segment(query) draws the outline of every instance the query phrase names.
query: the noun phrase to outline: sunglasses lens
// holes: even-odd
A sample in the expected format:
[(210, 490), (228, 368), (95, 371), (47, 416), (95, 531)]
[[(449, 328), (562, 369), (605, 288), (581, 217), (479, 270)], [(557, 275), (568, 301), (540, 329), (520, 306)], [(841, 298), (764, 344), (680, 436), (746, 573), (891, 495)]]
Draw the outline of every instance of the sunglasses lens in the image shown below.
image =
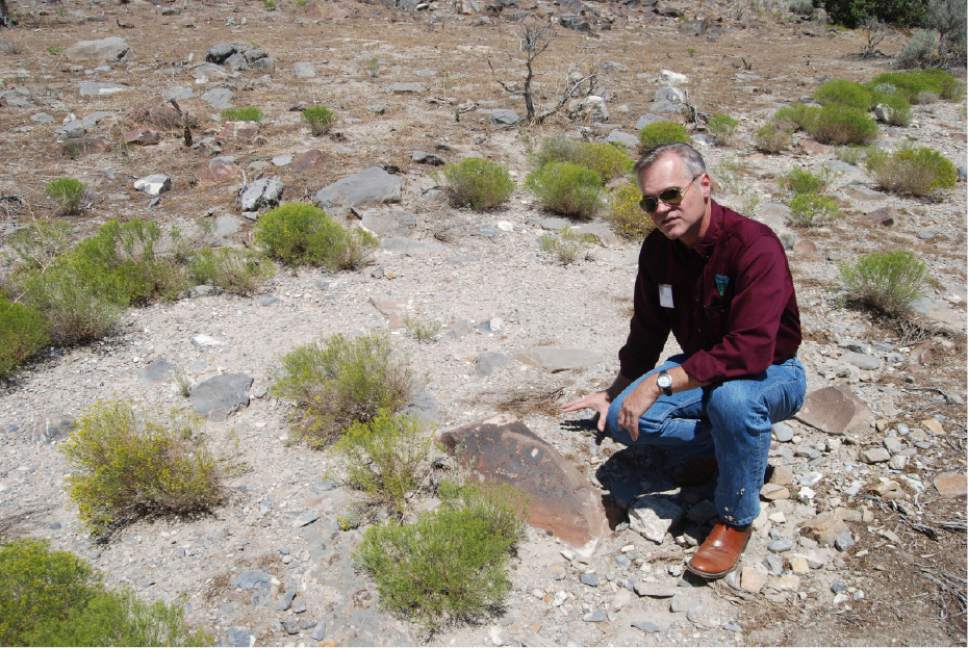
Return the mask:
[(664, 191), (659, 194), (659, 199), (669, 205), (675, 206), (680, 204), (683, 198), (683, 194), (679, 188), (671, 188)]
[(658, 198), (651, 196), (645, 196), (640, 202), (640, 206), (645, 212), (650, 213), (655, 212), (658, 206)]

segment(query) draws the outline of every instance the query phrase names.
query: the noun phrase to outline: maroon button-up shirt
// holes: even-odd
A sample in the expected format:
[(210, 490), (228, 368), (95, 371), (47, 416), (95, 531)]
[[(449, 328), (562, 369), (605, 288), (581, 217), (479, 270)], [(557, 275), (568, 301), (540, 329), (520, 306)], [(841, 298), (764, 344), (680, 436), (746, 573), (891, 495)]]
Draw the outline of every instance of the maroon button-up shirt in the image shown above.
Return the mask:
[(799, 315), (792, 279), (783, 246), (773, 231), (767, 226), (738, 214), (712, 201), (710, 224), (706, 233), (692, 248), (668, 239), (657, 229), (647, 236), (640, 252), (634, 299), (634, 311), (626, 344), (619, 352), (622, 375), (633, 380), (655, 367), (670, 330), (688, 358), (681, 366), (690, 377), (706, 384), (762, 373), (770, 364), (784, 361), (794, 356), (801, 342)]

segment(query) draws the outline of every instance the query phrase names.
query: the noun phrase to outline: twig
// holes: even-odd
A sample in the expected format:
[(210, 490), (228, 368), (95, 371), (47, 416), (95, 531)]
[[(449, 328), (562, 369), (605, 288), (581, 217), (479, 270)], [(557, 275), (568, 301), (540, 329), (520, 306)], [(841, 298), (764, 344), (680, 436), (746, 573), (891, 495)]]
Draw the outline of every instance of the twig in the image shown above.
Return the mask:
[(908, 392), (931, 392), (936, 393), (944, 397), (946, 403), (951, 403), (955, 401), (946, 392), (939, 388), (935, 387), (903, 387), (902, 390)]

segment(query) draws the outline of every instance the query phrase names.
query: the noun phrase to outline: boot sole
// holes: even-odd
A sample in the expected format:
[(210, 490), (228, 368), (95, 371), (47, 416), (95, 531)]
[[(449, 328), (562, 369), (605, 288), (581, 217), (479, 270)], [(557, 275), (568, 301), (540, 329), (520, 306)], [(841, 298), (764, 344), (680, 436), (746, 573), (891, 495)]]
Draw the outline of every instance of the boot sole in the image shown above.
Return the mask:
[(702, 571), (695, 568), (689, 563), (686, 563), (686, 570), (695, 575), (706, 580), (716, 580), (726, 576), (737, 569), (740, 565), (741, 560), (738, 560), (733, 566), (726, 570), (721, 572), (711, 573)]

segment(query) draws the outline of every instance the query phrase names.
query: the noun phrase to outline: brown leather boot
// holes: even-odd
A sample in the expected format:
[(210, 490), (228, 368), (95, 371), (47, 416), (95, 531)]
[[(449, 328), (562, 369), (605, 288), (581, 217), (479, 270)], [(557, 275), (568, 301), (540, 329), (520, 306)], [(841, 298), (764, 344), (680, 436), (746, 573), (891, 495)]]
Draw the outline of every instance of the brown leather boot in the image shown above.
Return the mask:
[(726, 575), (735, 569), (751, 535), (751, 526), (740, 528), (730, 526), (718, 520), (703, 543), (687, 564), (688, 571), (705, 579), (716, 579)]

